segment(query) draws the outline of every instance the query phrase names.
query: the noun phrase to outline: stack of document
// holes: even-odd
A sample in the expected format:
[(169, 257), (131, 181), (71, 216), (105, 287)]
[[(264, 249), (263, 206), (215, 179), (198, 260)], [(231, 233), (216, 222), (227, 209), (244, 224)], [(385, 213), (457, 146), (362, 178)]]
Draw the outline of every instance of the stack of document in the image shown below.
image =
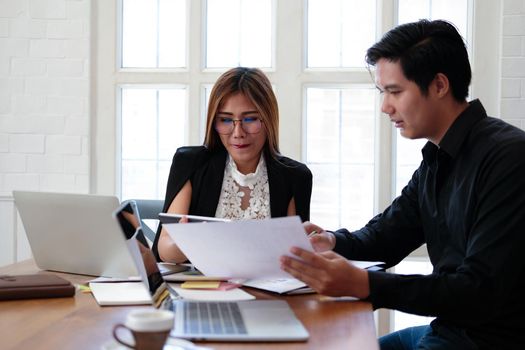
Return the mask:
[[(256, 288), (273, 292), (280, 294), (294, 295), (299, 294), (315, 293), (315, 291), (303, 282), (293, 278), (281, 278), (269, 279), (259, 278), (240, 282), (244, 286)], [(385, 263), (382, 262), (356, 261), (350, 260), (348, 261), (360, 268), (374, 270)]]
[[(288, 252), (292, 246), (299, 247), (309, 251), (314, 251), (298, 216), (259, 220), (253, 220), (233, 221), (225, 223), (219, 222), (176, 224), (163, 224), (170, 236), (193, 264), (205, 276), (221, 276), (221, 279), (234, 281), (249, 287), (257, 288), (281, 294), (300, 294), (314, 292), (307, 285), (280, 269), (280, 257), (284, 255), (292, 255)], [(360, 268), (368, 268), (384, 263), (380, 262), (373, 262), (351, 261)], [(171, 279), (184, 278), (185, 273), (168, 276)]]

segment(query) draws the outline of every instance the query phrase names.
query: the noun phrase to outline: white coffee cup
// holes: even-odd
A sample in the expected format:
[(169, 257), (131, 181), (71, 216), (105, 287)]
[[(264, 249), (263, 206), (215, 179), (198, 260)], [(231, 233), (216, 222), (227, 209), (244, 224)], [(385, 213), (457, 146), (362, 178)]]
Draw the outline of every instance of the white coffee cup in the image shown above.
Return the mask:
[[(116, 341), (128, 347), (139, 350), (161, 350), (163, 347), (173, 325), (174, 319), (174, 313), (167, 310), (145, 309), (137, 309), (128, 313), (124, 324), (120, 323), (115, 325), (113, 329), (113, 335)], [(131, 344), (119, 337), (118, 329), (126, 329), (131, 333), (135, 341), (135, 344)]]

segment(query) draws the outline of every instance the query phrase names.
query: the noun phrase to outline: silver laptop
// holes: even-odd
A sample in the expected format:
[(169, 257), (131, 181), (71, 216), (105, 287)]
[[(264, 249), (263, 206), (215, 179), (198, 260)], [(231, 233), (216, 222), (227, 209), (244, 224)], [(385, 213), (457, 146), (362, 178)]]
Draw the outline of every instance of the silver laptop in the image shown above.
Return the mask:
[(120, 228), (111, 214), (120, 206), (117, 197), (96, 195), (13, 191), (14, 198), (36, 263), (40, 269), (88, 275), (114, 277), (126, 277), (138, 275), (136, 268), (127, 248), (125, 240), (120, 233)]
[(124, 203), (114, 214), (121, 226), (124, 235), (128, 240), (128, 247), (139, 272), (152, 297), (153, 305), (158, 308), (172, 309), (176, 314), (171, 336), (193, 340), (226, 341), (305, 341), (310, 337), (308, 333), (286, 302), (282, 300), (264, 300), (229, 302), (207, 302), (182, 300), (178, 294), (166, 283), (159, 271), (153, 255), (149, 248), (135, 238), (140, 234), (141, 228), (136, 205), (132, 200)]

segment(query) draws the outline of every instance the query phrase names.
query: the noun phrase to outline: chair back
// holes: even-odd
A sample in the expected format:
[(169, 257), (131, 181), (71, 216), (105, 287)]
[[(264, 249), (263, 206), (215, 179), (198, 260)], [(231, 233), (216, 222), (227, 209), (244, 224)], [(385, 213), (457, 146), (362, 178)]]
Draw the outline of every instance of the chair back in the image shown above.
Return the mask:
[(150, 247), (155, 238), (156, 232), (151, 229), (143, 220), (152, 219), (158, 220), (158, 215), (163, 209), (164, 201), (162, 200), (136, 199), (137, 209), (142, 222), (141, 223), (144, 234), (150, 242)]

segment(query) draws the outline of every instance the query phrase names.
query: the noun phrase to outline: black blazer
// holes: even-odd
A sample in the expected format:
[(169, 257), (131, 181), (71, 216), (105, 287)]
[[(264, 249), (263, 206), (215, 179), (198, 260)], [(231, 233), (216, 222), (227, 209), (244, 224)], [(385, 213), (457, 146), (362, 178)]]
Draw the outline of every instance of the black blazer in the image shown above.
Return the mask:
[[(191, 180), (192, 190), (192, 195), (189, 212), (190, 215), (215, 216), (216, 211), (221, 192), (223, 179), (227, 156), (227, 151), (223, 148), (212, 152), (203, 146), (191, 146), (178, 148), (173, 158), (168, 180), (163, 212), (167, 211), (173, 200), (187, 181)], [(265, 160), (267, 168), (270, 196), (271, 217), (282, 217), (287, 215), (288, 205), (293, 196), (295, 201), (296, 211), (303, 222), (310, 219), (310, 203), (312, 188), (312, 174), (306, 165), (286, 157), (279, 156), (275, 159), (265, 153)], [(161, 226), (159, 225), (153, 246), (153, 251), (156, 257), (160, 261), (158, 253), (158, 241), (160, 234)]]

